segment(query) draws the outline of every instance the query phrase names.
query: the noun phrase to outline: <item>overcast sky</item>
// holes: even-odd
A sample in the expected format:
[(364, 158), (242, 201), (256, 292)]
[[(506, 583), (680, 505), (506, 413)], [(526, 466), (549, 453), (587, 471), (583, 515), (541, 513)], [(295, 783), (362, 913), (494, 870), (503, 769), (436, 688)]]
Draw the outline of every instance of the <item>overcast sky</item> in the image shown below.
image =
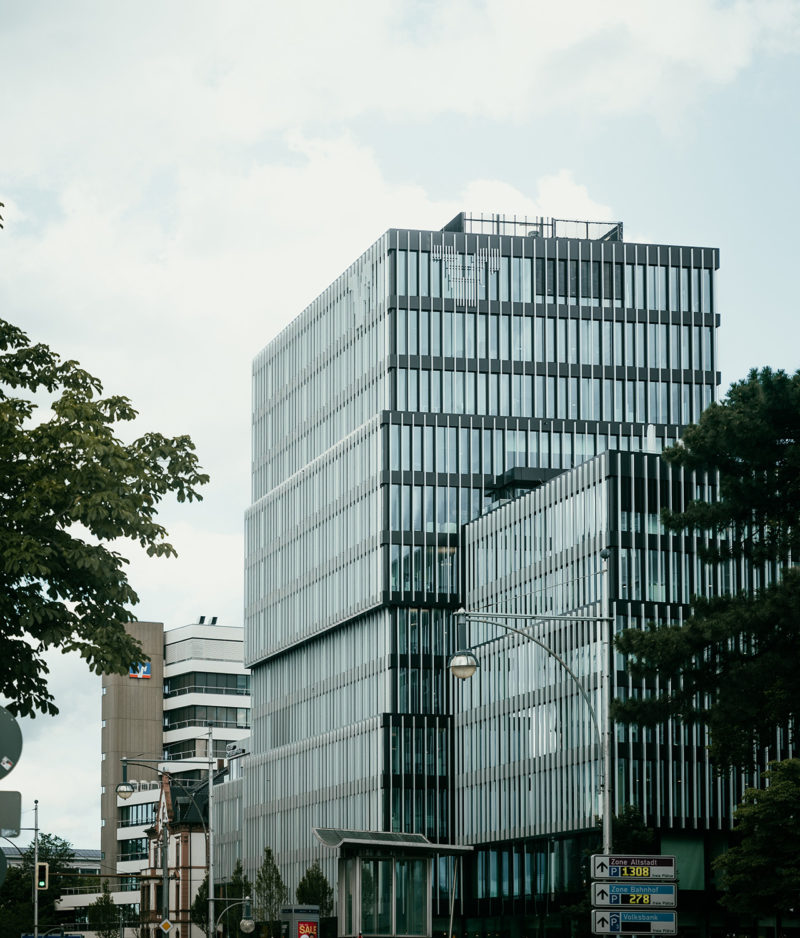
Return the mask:
[[(326, 2), (21, 2), (0, 1), (0, 201), (5, 201), (5, 230), (0, 233), (0, 315), (102, 378), (107, 392), (129, 395), (140, 412), (139, 428), (191, 434), (212, 480), (201, 505), (166, 506), (162, 514), (181, 558), (148, 561), (132, 551), (130, 576), (142, 599), (136, 614), (176, 627), (208, 614), (234, 626), (242, 620), (242, 523), (249, 496), (250, 362), (257, 352), (386, 228), (403, 226), (439, 228), (461, 209), (624, 221), (626, 238), (721, 248), (720, 345), (724, 387), (754, 366), (800, 367), (797, 312), (798, 143), (800, 4), (791, 0), (616, 0), (612, 3), (526, 0), (345, 0)], [(86, 848), (99, 848), (100, 684), (80, 662), (55, 656), (50, 677), (62, 715), (24, 722), (25, 745), (20, 765), (2, 785), (23, 791), (23, 825), (32, 826), (33, 798), (39, 798), (41, 827)]]

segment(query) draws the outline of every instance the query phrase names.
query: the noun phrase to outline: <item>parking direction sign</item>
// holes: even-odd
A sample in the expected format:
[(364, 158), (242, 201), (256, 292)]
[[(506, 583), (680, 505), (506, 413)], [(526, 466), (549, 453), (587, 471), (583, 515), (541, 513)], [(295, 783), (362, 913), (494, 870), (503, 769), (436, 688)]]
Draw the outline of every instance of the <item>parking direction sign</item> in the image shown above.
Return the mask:
[(597, 906), (614, 908), (620, 906), (638, 906), (675, 908), (677, 901), (677, 887), (675, 883), (667, 883), (659, 884), (640, 881), (635, 882), (596, 882), (592, 884), (592, 905)]
[(599, 879), (650, 880), (654, 879), (671, 880), (676, 879), (676, 860), (675, 856), (653, 855), (618, 856), (614, 855), (593, 855), (592, 859), (592, 879)]
[(592, 929), (594, 934), (623, 934), (627, 933), (641, 935), (677, 935), (677, 913), (673, 911), (618, 911), (594, 910), (592, 914)]

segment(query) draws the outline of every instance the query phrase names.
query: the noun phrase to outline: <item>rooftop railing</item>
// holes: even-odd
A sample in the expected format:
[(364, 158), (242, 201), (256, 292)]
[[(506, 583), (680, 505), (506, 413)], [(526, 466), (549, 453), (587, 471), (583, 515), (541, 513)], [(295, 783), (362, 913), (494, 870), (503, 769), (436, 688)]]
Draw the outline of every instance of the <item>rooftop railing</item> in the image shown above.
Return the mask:
[(536, 216), (532, 217), (493, 213), (474, 215), (462, 211), (441, 230), (477, 234), (561, 238), (603, 241), (623, 241), (623, 223), (619, 221), (598, 221), (559, 219)]

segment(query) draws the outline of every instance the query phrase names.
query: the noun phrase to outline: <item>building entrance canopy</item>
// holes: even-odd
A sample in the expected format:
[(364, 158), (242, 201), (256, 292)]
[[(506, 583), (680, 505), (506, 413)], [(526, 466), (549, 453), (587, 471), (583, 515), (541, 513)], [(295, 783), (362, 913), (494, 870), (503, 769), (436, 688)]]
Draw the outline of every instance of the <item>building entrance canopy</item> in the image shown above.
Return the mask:
[(436, 855), (459, 855), (473, 851), (471, 846), (432, 843), (422, 834), (342, 830), (331, 828), (313, 828), (314, 834), (325, 846), (339, 850), (338, 871), (339, 936), (404, 936), (426, 938), (432, 934), (432, 858)]
[(313, 832), (324, 846), (340, 849), (342, 854), (374, 855), (377, 850), (386, 854), (411, 852), (426, 856), (442, 855), (453, 855), (472, 852), (473, 846), (433, 843), (422, 834), (412, 833), (377, 831), (358, 831), (335, 828), (313, 828)]

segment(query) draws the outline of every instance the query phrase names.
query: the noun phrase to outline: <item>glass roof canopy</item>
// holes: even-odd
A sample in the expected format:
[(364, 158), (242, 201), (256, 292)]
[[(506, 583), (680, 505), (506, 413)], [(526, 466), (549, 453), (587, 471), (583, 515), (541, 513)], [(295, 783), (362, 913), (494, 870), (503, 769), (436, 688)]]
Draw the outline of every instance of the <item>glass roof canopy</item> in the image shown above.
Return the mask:
[(378, 847), (393, 848), (399, 851), (410, 851), (424, 855), (469, 853), (473, 851), (473, 847), (468, 845), (460, 845), (432, 843), (423, 834), (379, 831), (357, 831), (335, 828), (312, 828), (313, 832), (320, 842), (327, 847), (354, 850)]

